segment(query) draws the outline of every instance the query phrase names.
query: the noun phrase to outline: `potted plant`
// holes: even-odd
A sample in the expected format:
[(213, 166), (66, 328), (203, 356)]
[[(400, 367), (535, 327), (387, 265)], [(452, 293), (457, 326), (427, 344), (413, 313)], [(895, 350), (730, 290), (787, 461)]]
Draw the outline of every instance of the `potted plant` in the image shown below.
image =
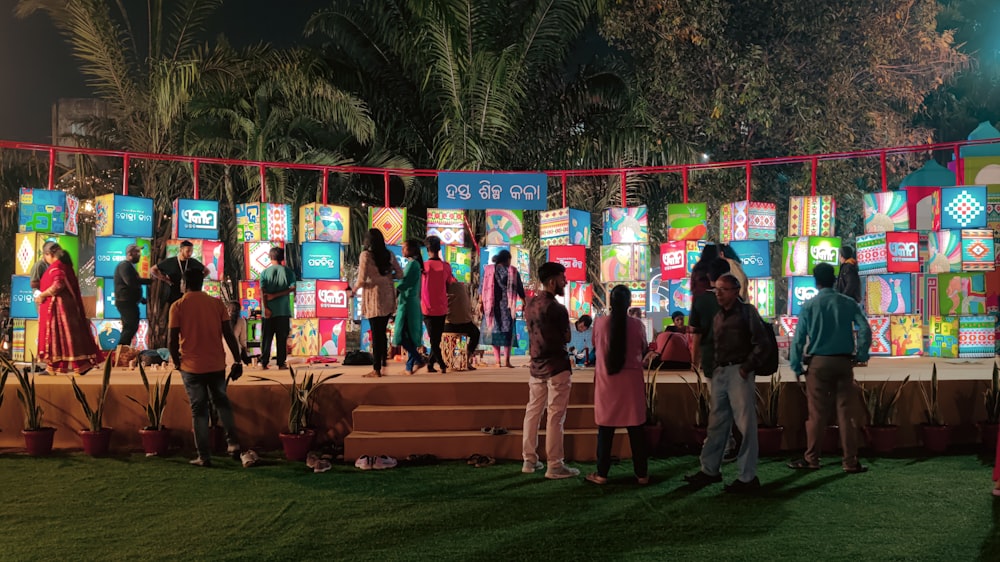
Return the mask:
[(17, 391), (18, 400), (21, 405), (24, 418), (24, 428), (22, 432), (28, 454), (32, 456), (45, 456), (51, 453), (55, 428), (43, 426), (43, 409), (37, 403), (37, 398), (35, 382), (35, 372), (36, 362), (32, 360), (29, 371), (21, 372), (8, 357), (2, 357), (3, 371), (13, 373), (17, 379), (19, 387)]
[(776, 372), (771, 376), (765, 391), (761, 393), (760, 388), (756, 389), (758, 426), (757, 430), (758, 434), (759, 452), (766, 455), (773, 455), (780, 452), (784, 427), (780, 425), (778, 420), (780, 399), (782, 388), (780, 373)]
[(981, 441), (985, 450), (990, 451), (996, 449), (998, 438), (998, 427), (1000, 427), (1000, 369), (994, 361), (990, 387), (984, 391), (984, 399), (986, 414), (986, 419), (978, 424), (981, 434)]
[(170, 388), (172, 373), (168, 374), (166, 378), (162, 379), (151, 386), (143, 367), (140, 362), (139, 369), (141, 379), (147, 394), (147, 399), (145, 404), (130, 396), (126, 397), (141, 407), (147, 416), (147, 425), (139, 430), (144, 451), (147, 456), (165, 456), (169, 448), (169, 440), (170, 432), (162, 423), (163, 417), (167, 402), (167, 398)]
[(907, 376), (893, 393), (887, 392), (886, 388), (889, 381), (884, 381), (875, 388), (871, 389), (862, 386), (866, 405), (871, 423), (865, 427), (869, 442), (875, 452), (882, 453), (890, 453), (895, 447), (898, 427), (893, 424), (893, 420), (897, 403), (903, 389), (911, 377)]
[(305, 461), (315, 437), (315, 431), (309, 427), (309, 416), (312, 410), (313, 402), (313, 392), (319, 387), (330, 380), (340, 376), (339, 372), (317, 378), (313, 373), (308, 374), (299, 381), (293, 368), (288, 367), (292, 382), (289, 385), (267, 377), (253, 376), (255, 380), (272, 382), (280, 385), (288, 393), (290, 402), (288, 417), (288, 432), (279, 433), (286, 459), (294, 461)]
[(652, 368), (650, 363), (646, 370), (645, 383), (646, 417), (645, 423), (643, 427), (649, 448), (649, 451), (656, 452), (662, 440), (662, 433), (663, 427), (657, 411), (657, 394), (656, 381), (660, 368)]
[(105, 361), (101, 387), (95, 403), (95, 407), (91, 407), (86, 396), (78, 384), (75, 378), (70, 378), (75, 397), (80, 404), (88, 423), (88, 427), (79, 431), (82, 440), (84, 453), (93, 456), (105, 456), (108, 452), (112, 433), (112, 429), (103, 427), (103, 415), (110, 383), (110, 378), (112, 367), (112, 361)]
[(691, 384), (682, 375), (681, 378), (691, 391), (695, 399), (696, 406), (695, 413), (695, 421), (691, 428), (692, 441), (699, 447), (703, 445), (707, 435), (707, 425), (710, 413), (710, 392), (708, 384), (697, 369), (694, 369), (696, 380), (695, 384)]
[(932, 373), (929, 390), (925, 389), (923, 384), (919, 382), (918, 386), (924, 405), (925, 423), (921, 424), (922, 438), (925, 449), (934, 453), (945, 453), (951, 442), (951, 427), (945, 423), (939, 409), (938, 396), (938, 379), (935, 362), (932, 366)]

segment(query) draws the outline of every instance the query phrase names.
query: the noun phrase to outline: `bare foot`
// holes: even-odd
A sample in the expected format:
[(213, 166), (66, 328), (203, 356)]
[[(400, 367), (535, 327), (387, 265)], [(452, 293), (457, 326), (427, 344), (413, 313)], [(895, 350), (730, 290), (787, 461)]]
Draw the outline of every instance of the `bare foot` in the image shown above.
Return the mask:
[(507, 368), (515, 368), (512, 364), (508, 362), (508, 363), (504, 365)]
[(365, 378), (377, 378), (382, 376), (381, 373), (374, 370), (370, 372), (362, 376)]

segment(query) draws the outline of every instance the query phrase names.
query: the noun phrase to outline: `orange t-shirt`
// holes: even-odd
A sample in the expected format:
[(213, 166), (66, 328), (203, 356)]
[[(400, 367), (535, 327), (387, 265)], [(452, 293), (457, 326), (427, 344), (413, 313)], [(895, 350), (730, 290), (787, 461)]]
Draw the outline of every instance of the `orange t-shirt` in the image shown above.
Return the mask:
[(170, 307), (169, 318), (169, 329), (180, 328), (179, 342), (181, 359), (181, 369), (188, 373), (201, 374), (225, 371), (226, 365), (226, 357), (223, 345), (222, 322), (229, 322), (229, 314), (225, 305), (219, 300), (200, 291), (188, 291)]

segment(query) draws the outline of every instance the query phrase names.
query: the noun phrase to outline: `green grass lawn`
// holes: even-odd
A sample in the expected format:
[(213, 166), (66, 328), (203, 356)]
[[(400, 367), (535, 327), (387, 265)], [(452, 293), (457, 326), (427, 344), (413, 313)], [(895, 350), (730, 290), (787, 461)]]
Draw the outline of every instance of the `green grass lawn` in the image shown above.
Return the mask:
[[(78, 454), (39, 459), (7, 454), (0, 457), (0, 560), (238, 559), (253, 560), (407, 559), (594, 560), (620, 559), (685, 560), (949, 560), (1000, 559), (999, 503), (990, 496), (990, 466), (972, 455), (917, 459), (868, 459), (870, 473), (846, 476), (835, 463), (815, 472), (793, 472), (776, 460), (761, 461), (760, 477), (765, 487), (757, 497), (735, 497), (723, 493), (719, 485), (695, 492), (684, 487), (680, 476), (697, 470), (695, 456), (652, 461), (653, 484), (643, 489), (633, 484), (629, 462), (612, 467), (612, 483), (601, 488), (578, 479), (546, 481), (541, 474), (522, 475), (519, 463), (505, 463), (478, 469), (457, 462), (365, 472), (341, 465), (324, 474), (311, 474), (304, 465), (268, 458), (263, 466), (243, 470), (236, 462), (218, 459), (211, 470), (188, 466), (186, 457), (148, 458), (138, 455), (97, 460)], [(728, 483), (736, 467), (723, 467)], [(577, 465), (585, 473), (593, 465)]]

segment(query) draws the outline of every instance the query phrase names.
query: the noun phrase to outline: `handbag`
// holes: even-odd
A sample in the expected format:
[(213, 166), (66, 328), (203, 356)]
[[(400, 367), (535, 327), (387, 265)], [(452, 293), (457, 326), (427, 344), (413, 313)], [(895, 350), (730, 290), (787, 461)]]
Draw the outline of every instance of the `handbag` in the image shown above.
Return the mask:
[(346, 366), (359, 365), (368, 366), (373, 365), (373, 358), (370, 353), (357, 350), (346, 351), (342, 364)]

